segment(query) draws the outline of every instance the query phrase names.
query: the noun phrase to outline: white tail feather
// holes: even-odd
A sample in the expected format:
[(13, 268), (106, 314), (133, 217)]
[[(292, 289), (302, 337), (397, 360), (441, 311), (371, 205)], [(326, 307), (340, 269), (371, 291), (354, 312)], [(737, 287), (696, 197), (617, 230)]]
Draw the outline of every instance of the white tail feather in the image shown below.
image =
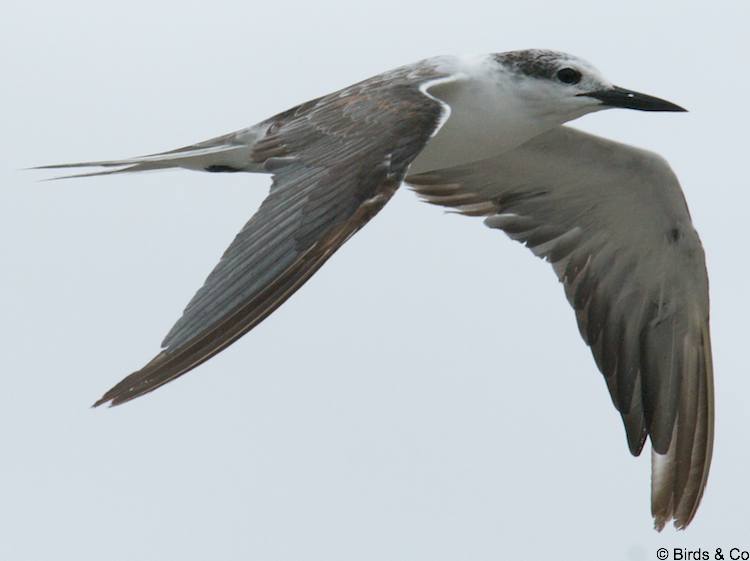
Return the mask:
[(118, 160), (108, 160), (80, 162), (37, 166), (29, 169), (60, 169), (97, 167), (102, 168), (119, 168), (54, 177), (52, 180), (136, 172), (174, 168), (207, 171), (224, 171), (265, 172), (262, 167), (251, 159), (251, 152), (256, 141), (264, 134), (267, 127), (262, 125), (256, 126), (192, 145), (165, 152)]

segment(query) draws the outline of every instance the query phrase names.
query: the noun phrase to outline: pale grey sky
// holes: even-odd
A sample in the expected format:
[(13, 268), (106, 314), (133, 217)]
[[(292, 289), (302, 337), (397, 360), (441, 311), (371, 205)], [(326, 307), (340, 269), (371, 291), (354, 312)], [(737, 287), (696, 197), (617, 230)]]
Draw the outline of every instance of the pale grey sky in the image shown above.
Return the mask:
[[(747, 174), (748, 4), (723, 0), (697, 5), (681, 1), (612, 3), (576, 0), (545, 4), (500, 2), (143, 2), (5, 2), (0, 29), (2, 164), (0, 168), (0, 293), (3, 389), (0, 393), (0, 558), (12, 560), (326, 560), (655, 559), (656, 547), (750, 547), (750, 463), (747, 360), (747, 210), (750, 203)], [(711, 287), (717, 414), (715, 460), (702, 507), (687, 532), (651, 530), (648, 453), (636, 460), (628, 454), (623, 429), (552, 271), (522, 247), (475, 221), (420, 203), (406, 188), (274, 316), (217, 358), (157, 392), (117, 409), (88, 409), (99, 394), (154, 355), (163, 336), (235, 234), (265, 196), (269, 180), (262, 176), (171, 172), (48, 183), (22, 167), (73, 160), (122, 157), (174, 148), (255, 123), (290, 106), (401, 64), (439, 54), (480, 53), (532, 47), (561, 49), (591, 60), (614, 83), (670, 99), (690, 109), (688, 114), (598, 113), (575, 123), (583, 129), (660, 152), (669, 160), (681, 180), (707, 254)]]

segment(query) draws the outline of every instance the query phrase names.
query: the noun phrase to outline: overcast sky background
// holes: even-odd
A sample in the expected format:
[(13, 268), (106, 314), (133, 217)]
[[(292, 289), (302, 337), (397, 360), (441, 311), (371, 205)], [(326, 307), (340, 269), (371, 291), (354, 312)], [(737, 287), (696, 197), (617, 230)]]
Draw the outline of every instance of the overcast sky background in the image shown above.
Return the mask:
[[(652, 560), (658, 547), (750, 547), (750, 483), (747, 262), (749, 53), (748, 4), (737, 0), (695, 4), (678, 1), (520, 3), (500, 2), (144, 2), (5, 2), (0, 28), (0, 148), (0, 310), (0, 373), (0, 558), (11, 560), (416, 560), (565, 559)], [(89, 406), (101, 393), (154, 355), (162, 338), (233, 237), (263, 199), (270, 181), (264, 176), (170, 172), (47, 183), (21, 168), (46, 163), (121, 157), (170, 149), (250, 125), (289, 107), (393, 67), (438, 54), (495, 52), (530, 47), (562, 49), (590, 60), (617, 84), (672, 100), (690, 109), (690, 114), (600, 112), (575, 123), (586, 130), (655, 150), (667, 157), (679, 176), (709, 260), (717, 405), (716, 444), (712, 473), (700, 512), (687, 532), (653, 532), (649, 512), (649, 455), (631, 458), (620, 422), (550, 267), (479, 220), (447, 215), (404, 190), (284, 306), (239, 343), (182, 379), (121, 408), (91, 410)]]

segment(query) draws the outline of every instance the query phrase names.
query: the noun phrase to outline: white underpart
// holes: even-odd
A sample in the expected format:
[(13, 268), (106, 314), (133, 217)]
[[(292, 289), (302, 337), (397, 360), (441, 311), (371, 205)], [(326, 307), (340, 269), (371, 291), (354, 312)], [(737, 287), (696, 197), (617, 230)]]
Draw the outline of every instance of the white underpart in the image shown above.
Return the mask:
[(420, 173), (488, 158), (506, 152), (578, 115), (564, 115), (549, 111), (537, 111), (521, 96), (513, 77), (503, 72), (489, 55), (468, 58), (444, 57), (441, 69), (452, 73), (449, 77), (426, 82), (419, 88), (424, 94), (448, 107), (438, 128), (424, 149), (411, 165), (409, 173)]

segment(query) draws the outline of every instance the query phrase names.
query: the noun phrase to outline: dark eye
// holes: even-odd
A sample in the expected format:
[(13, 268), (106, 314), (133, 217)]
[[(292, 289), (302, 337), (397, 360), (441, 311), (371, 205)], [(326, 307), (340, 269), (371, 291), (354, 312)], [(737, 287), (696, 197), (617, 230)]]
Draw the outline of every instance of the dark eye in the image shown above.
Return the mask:
[(562, 82), (568, 84), (575, 84), (579, 83), (582, 77), (580, 72), (572, 68), (567, 67), (562, 69), (557, 72), (557, 78)]

